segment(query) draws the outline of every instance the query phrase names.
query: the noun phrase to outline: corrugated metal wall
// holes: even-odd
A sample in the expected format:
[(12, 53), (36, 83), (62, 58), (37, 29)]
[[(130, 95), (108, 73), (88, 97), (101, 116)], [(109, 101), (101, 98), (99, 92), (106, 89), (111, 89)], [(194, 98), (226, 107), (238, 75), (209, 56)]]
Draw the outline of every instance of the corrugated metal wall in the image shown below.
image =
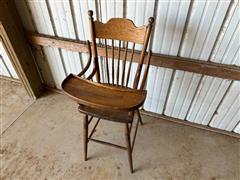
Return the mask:
[(5, 49), (1, 41), (0, 42), (0, 75), (8, 77), (15, 79), (19, 79), (17, 74), (13, 66)]
[[(126, 17), (132, 19), (137, 26), (147, 23), (148, 16), (155, 16), (155, 26), (150, 47), (155, 53), (184, 57), (227, 64), (240, 65), (239, 52), (239, 40), (240, 14), (238, 1), (222, 0), (217, 1), (205, 0), (197, 1), (183, 0), (173, 1), (133, 0), (126, 1), (122, 0), (91, 0), (87, 1), (83, 0), (79, 1), (75, 0), (69, 1), (37, 0), (29, 0), (23, 1), (16, 0), (16, 4), (23, 21), (25, 28), (29, 31), (50, 35), (75, 39), (85, 40), (90, 39), (87, 10), (92, 9), (94, 12), (94, 18), (104, 22), (113, 17)], [(240, 133), (240, 82), (207, 76), (199, 74), (170, 69), (151, 66), (147, 86), (148, 94), (147, 99), (144, 105), (145, 110), (178, 118), (200, 124), (207, 125), (229, 131)], [(76, 73), (80, 71), (86, 62), (86, 55), (61, 49), (51, 48), (42, 48), (45, 55), (45, 60), (37, 59), (40, 70), (47, 85), (59, 88), (62, 81), (70, 72)]]

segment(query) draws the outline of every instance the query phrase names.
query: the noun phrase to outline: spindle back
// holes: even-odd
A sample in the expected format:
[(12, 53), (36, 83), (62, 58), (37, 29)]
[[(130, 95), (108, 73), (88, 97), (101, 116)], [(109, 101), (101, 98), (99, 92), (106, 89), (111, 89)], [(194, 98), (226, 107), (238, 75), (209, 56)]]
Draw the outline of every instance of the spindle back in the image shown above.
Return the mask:
[[(110, 19), (107, 23), (103, 23), (98, 21), (93, 21), (93, 11), (90, 10), (88, 13), (89, 16), (91, 35), (93, 56), (96, 69), (96, 78), (99, 83), (103, 82), (100, 77), (100, 71), (98, 58), (97, 45), (97, 41), (105, 47), (105, 73), (108, 84), (115, 85), (123, 87), (128, 87), (130, 75), (133, 68), (132, 67), (136, 44), (142, 45), (140, 57), (134, 77), (133, 88), (138, 89), (142, 68), (144, 61), (146, 51), (150, 37), (152, 26), (154, 20), (151, 16), (149, 19), (149, 22), (147, 26), (136, 27), (132, 21), (128, 19), (122, 18), (114, 18)], [(149, 63), (151, 55), (150, 51), (147, 66), (143, 75), (142, 82), (139, 89), (143, 89), (146, 79), (148, 73)], [(120, 70), (120, 60), (123, 63)], [(126, 61), (128, 61), (128, 67), (126, 70)], [(111, 71), (109, 68), (111, 65)], [(116, 47), (116, 42), (117, 44), (118, 47)]]

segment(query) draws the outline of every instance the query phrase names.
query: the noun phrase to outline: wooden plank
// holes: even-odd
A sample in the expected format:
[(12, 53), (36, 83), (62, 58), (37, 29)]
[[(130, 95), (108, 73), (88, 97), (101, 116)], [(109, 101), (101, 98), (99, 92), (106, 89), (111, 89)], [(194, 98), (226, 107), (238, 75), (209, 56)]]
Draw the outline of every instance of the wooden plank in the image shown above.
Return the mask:
[(60, 38), (52, 36), (39, 34), (31, 34), (27, 35), (28, 42), (34, 45), (38, 45), (42, 46), (58, 48), (64, 49), (72, 51), (76, 51), (84, 53), (87, 53), (88, 51), (88, 49), (86, 43), (77, 40), (73, 40), (66, 38)]
[[(227, 65), (218, 63), (196, 60), (188, 58), (184, 58), (175, 56), (170, 56), (157, 54), (153, 54), (151, 61), (151, 65), (159, 67), (169, 68), (202, 74), (221, 78), (228, 79), (236, 80), (240, 80), (240, 67), (232, 65)], [(27, 37), (30, 44), (36, 45), (52, 47), (66, 49), (72, 51), (76, 51), (84, 53), (88, 52), (86, 43), (82, 41), (68, 39), (66, 38), (58, 38), (53, 36), (49, 36), (38, 34), (28, 34)], [(104, 47), (98, 46), (98, 55), (105, 57), (105, 51)], [(136, 62), (140, 59), (140, 53), (135, 53), (135, 55), (132, 60)], [(115, 48), (115, 52), (116, 54), (119, 48)], [(112, 54), (110, 49), (109, 55)], [(125, 54), (121, 53), (123, 55)]]

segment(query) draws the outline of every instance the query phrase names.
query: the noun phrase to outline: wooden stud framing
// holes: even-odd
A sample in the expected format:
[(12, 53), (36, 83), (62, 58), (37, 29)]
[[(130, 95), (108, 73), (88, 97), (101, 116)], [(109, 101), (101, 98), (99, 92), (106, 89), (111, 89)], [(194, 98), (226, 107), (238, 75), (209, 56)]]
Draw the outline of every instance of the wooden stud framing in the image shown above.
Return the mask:
[(42, 82), (32, 54), (24, 36), (24, 30), (20, 20), (15, 6), (14, 1), (0, 1), (0, 38), (3, 43), (4, 47), (10, 58), (11, 62), (23, 84), (29, 96), (34, 99), (40, 95), (43, 89), (43, 84)]

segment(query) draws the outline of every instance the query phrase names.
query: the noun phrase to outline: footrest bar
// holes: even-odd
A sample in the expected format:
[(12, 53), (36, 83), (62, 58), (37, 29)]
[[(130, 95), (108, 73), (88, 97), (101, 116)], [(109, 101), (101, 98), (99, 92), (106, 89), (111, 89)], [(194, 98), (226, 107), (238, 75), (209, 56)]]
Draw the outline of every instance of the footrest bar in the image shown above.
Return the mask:
[(94, 142), (102, 144), (111, 146), (117, 148), (125, 150), (127, 150), (127, 148), (122, 146), (118, 145), (108, 142), (102, 141), (97, 139), (89, 138), (89, 140), (94, 141)]
[(101, 119), (99, 117), (91, 132), (89, 136), (89, 140), (90, 139), (95, 131), (96, 128)]
[(88, 126), (90, 124), (93, 118), (93, 116), (91, 116), (88, 121)]

